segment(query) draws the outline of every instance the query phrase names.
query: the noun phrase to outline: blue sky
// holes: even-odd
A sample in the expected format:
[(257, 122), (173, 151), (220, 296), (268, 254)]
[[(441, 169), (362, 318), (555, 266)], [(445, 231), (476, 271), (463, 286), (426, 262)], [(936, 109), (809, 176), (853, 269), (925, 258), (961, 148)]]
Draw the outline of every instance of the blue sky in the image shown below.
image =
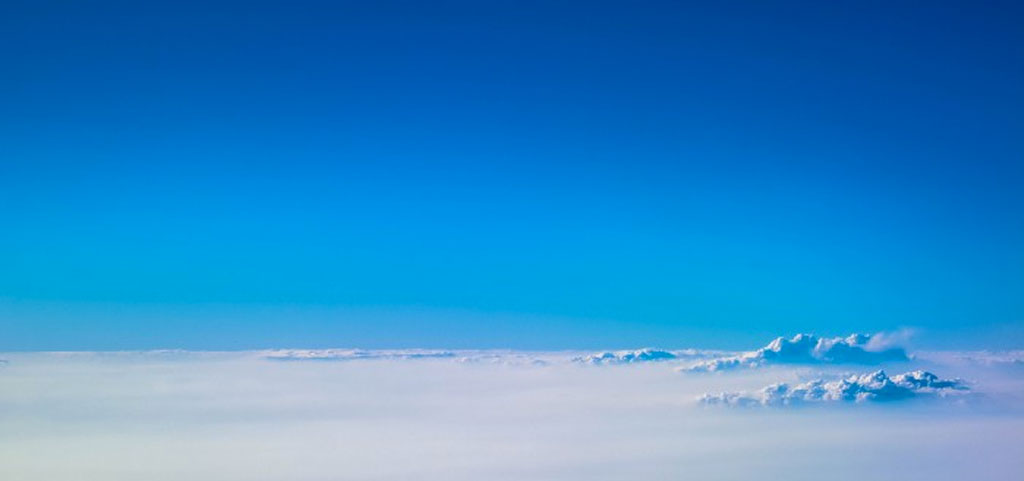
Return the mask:
[(7, 2), (0, 9), (0, 86), (6, 94), (0, 124), (0, 349), (248, 348), (282, 346), (590, 348), (629, 345), (750, 347), (773, 335), (807, 330), (827, 334), (915, 327), (937, 345), (1024, 346), (1024, 88), (1024, 33), (1020, 5), (972, 2), (919, 5), (855, 2), (681, 4), (674, 2), (333, 2), (98, 2), (86, 4)]

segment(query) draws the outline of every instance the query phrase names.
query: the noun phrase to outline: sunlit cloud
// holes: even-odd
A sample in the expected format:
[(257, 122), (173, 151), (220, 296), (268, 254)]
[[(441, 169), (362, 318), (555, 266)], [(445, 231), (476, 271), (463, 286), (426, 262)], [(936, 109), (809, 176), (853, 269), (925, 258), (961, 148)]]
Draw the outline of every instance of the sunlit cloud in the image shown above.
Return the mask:
[(892, 338), (883, 334), (855, 334), (845, 337), (821, 338), (811, 334), (798, 334), (789, 339), (780, 336), (762, 348), (737, 355), (716, 358), (700, 362), (684, 370), (695, 372), (709, 372), (740, 368), (755, 368), (770, 364), (837, 364), (844, 363), (875, 364), (888, 361), (904, 361), (909, 359), (905, 349), (891, 343)]
[(605, 351), (583, 356), (578, 356), (572, 359), (574, 362), (578, 362), (592, 364), (623, 364), (647, 362), (654, 362), (667, 361), (696, 356), (699, 353), (695, 350), (671, 351), (648, 348), (632, 350)]
[(726, 392), (714, 394), (704, 394), (698, 399), (701, 403), (711, 405), (746, 406), (779, 406), (809, 403), (850, 402), (881, 402), (903, 400), (916, 397), (934, 396), (942, 397), (969, 392), (968, 386), (961, 379), (941, 379), (932, 373), (920, 370), (888, 377), (882, 369), (874, 372), (829, 381), (821, 379), (817, 379), (791, 386), (785, 382), (772, 384), (752, 393), (740, 392)]

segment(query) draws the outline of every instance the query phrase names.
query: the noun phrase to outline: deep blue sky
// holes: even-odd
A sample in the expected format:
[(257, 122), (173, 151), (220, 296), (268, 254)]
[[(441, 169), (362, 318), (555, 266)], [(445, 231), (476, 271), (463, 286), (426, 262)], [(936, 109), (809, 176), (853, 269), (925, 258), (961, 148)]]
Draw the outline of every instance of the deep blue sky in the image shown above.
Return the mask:
[(708, 2), (708, 6), (673, 2), (240, 2), (31, 2), (5, 2), (0, 9), (0, 349), (238, 348), (292, 346), (573, 348), (636, 345), (745, 347), (777, 334), (808, 331), (828, 334), (917, 326), (939, 344), (1024, 346), (1024, 9), (1012, 2), (848, 2)]

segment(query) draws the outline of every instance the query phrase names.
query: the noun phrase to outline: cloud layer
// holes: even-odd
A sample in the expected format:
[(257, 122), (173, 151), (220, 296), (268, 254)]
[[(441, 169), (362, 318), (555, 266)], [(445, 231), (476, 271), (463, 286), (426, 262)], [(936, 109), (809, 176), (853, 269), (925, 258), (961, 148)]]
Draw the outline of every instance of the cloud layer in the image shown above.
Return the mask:
[(752, 368), (775, 363), (801, 363), (806, 364), (829, 363), (846, 363), (875, 364), (887, 361), (900, 361), (909, 359), (904, 348), (891, 345), (883, 335), (853, 334), (847, 337), (821, 338), (811, 334), (798, 334), (789, 339), (778, 337), (766, 346), (759, 349), (734, 356), (722, 357), (700, 362), (685, 370), (699, 372), (709, 372), (739, 368)]
[[(714, 375), (677, 375), (674, 363), (685, 362), (689, 354), (676, 350), (677, 360), (593, 366), (569, 362), (581, 352), (384, 350), (343, 349), (233, 352), (0, 353), (9, 362), (0, 373), (0, 479), (27, 480), (180, 481), (254, 481), (346, 479), (474, 481), (672, 479), (755, 479), (784, 465), (790, 479), (817, 479), (827, 466), (830, 479), (842, 481), (916, 479), (939, 481), (1016, 479), (1024, 453), (1024, 384), (1019, 371), (961, 361), (966, 352), (936, 353), (933, 360), (913, 359), (906, 371), (918, 369), (972, 379), (971, 391), (957, 389), (962, 383), (915, 372), (888, 378), (842, 378), (843, 367), (818, 365), (810, 378), (806, 366), (793, 364)], [(759, 408), (753, 409), (706, 408), (694, 401), (703, 393), (733, 392), (782, 380), (791, 384), (761, 393), (718, 396), (732, 404), (813, 403), (818, 409)], [(948, 396), (968, 392), (962, 402), (888, 402), (869, 410), (855, 401)], [(541, 369), (532, 367), (537, 358), (552, 361)]]
[(735, 392), (731, 393), (705, 394), (698, 399), (701, 403), (711, 405), (746, 406), (781, 406), (805, 403), (893, 401), (922, 396), (944, 396), (966, 392), (970, 389), (960, 379), (941, 379), (929, 372), (920, 370), (888, 377), (882, 369), (874, 372), (832, 381), (818, 379), (792, 386), (785, 383), (772, 384), (754, 393)]

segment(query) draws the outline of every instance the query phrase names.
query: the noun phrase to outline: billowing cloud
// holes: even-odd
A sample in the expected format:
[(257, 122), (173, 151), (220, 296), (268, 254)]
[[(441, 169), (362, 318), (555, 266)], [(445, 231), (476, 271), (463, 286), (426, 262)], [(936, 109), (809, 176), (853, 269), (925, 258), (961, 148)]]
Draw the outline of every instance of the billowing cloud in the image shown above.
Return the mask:
[(754, 393), (736, 392), (729, 393), (705, 394), (698, 399), (701, 403), (711, 405), (746, 406), (775, 406), (794, 405), (804, 403), (892, 401), (922, 396), (944, 396), (966, 392), (970, 389), (960, 379), (941, 379), (929, 372), (920, 370), (889, 377), (881, 370), (866, 374), (855, 375), (842, 379), (830, 381), (819, 379), (792, 386), (786, 383), (778, 383), (770, 385)]
[(811, 334), (798, 334), (789, 339), (778, 337), (766, 346), (756, 350), (733, 356), (723, 357), (703, 361), (685, 369), (689, 371), (709, 372), (737, 368), (750, 368), (775, 363), (802, 363), (806, 364), (825, 363), (848, 363), (875, 364), (886, 361), (899, 361), (909, 359), (904, 348), (892, 345), (884, 335), (853, 334), (847, 337), (821, 338)]

